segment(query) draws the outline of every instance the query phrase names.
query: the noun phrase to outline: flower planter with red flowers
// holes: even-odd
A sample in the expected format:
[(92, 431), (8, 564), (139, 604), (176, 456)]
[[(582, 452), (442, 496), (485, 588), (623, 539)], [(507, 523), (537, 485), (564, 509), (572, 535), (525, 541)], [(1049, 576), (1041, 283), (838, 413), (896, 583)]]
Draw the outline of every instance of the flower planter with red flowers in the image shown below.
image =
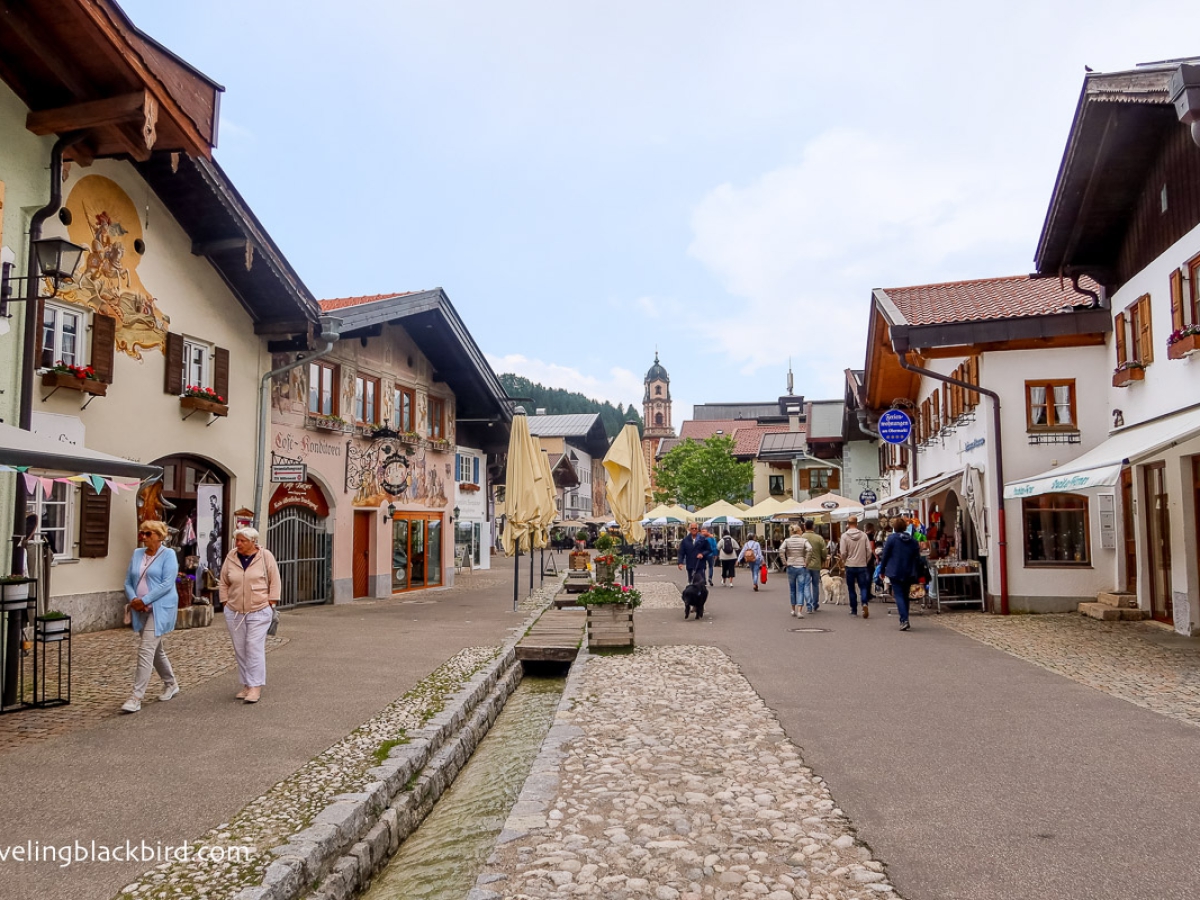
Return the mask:
[(480, 485), (472, 482), (459, 482), (459, 490), (466, 493), (473, 493), (480, 490)]
[(1200, 331), (1189, 330), (1186, 334), (1177, 332), (1172, 334), (1168, 341), (1168, 358), (1173, 359), (1182, 359), (1186, 357), (1200, 349)]
[(228, 408), (226, 398), (216, 393), (213, 389), (196, 385), (188, 385), (180, 398), (181, 409), (200, 411), (218, 416), (228, 416)]
[(1115, 387), (1126, 387), (1135, 382), (1144, 380), (1145, 374), (1145, 368), (1141, 365), (1132, 366), (1124, 365), (1115, 369), (1112, 379), (1112, 385)]
[(65, 371), (57, 368), (43, 373), (42, 378), (42, 384), (47, 387), (75, 390), (94, 395), (105, 396), (108, 384), (94, 377), (94, 374), (86, 374), (92, 371), (90, 367), (71, 367), (74, 371)]

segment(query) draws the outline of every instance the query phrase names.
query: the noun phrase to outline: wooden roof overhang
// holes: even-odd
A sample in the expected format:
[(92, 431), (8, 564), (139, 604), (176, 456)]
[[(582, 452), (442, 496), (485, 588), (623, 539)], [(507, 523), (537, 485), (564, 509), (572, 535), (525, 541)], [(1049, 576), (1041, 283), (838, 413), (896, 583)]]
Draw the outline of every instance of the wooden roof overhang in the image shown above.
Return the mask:
[(579, 486), (581, 482), (575, 466), (566, 454), (559, 454), (557, 459), (553, 462), (551, 467), (552, 475), (556, 488), (574, 488)]
[(0, 76), (28, 107), (27, 128), (38, 136), (83, 131), (83, 138), (67, 150), (65, 157), (86, 164), (98, 157), (127, 157), (144, 162), (156, 150), (176, 151), (207, 158), (216, 144), (220, 93), (225, 89), (140, 31), (112, 0), (0, 0)]
[(1085, 79), (1035, 255), (1036, 272), (1051, 275), (1089, 274), (1112, 291), (1119, 285), (1115, 264), (1129, 222), (1129, 210), (1135, 208), (1146, 178), (1169, 132), (1181, 128), (1167, 89), (1174, 65), (1109, 74), (1092, 73)]
[(150, 160), (136, 164), (136, 169), (192, 240), (192, 253), (207, 258), (254, 322), (256, 334), (299, 336), (294, 349), (305, 349), (321, 311), (319, 305), (220, 166), (212, 159), (157, 152)]
[(404, 294), (367, 303), (330, 310), (328, 314), (342, 319), (342, 340), (379, 333), (382, 325), (393, 322), (401, 325), (434, 368), (434, 380), (444, 383), (454, 392), (456, 403), (456, 418), (481, 420), (460, 425), (463, 436), (471, 438), (460, 443), (476, 446), (488, 453), (502, 452), (507, 450), (512, 413), (506, 392), (443, 290), (436, 289)]
[(919, 376), (902, 368), (890, 340), (890, 325), (880, 308), (878, 297), (876, 302), (872, 303), (868, 328), (867, 352), (863, 379), (865, 407), (872, 410), (890, 408), (894, 400), (901, 399), (915, 400), (919, 385)]

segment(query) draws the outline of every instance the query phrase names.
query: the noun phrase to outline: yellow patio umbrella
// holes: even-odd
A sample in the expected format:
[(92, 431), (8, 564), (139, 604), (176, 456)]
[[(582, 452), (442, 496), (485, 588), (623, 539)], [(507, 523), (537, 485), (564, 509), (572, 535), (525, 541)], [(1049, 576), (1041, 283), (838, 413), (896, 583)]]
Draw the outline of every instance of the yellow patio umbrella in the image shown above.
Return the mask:
[(545, 548), (549, 542), (549, 530), (557, 514), (557, 496), (548, 455), (541, 447), (540, 439), (534, 435), (531, 440), (535, 449), (535, 457), (539, 463), (542, 477), (539, 483), (543, 491), (542, 508), (542, 513), (533, 546), (537, 548)]
[(742, 512), (741, 518), (747, 521), (760, 521), (772, 516), (786, 508), (790, 504), (773, 497), (769, 497)]
[(742, 520), (742, 511), (734, 505), (724, 500), (719, 500), (690, 514), (689, 518), (694, 521), (701, 522), (720, 516), (731, 516)]
[(665, 517), (678, 517), (674, 511), (677, 508), (664, 504), (660, 504), (653, 509), (647, 512), (643, 517), (645, 519), (653, 519)]
[(518, 552), (531, 551), (533, 535), (540, 526), (544, 493), (542, 468), (536, 457), (524, 409), (517, 407), (512, 421), (506, 469), (505, 494), (506, 525), (501, 539), (505, 555), (516, 556)]
[(646, 534), (641, 522), (651, 497), (649, 478), (636, 424), (627, 423), (611, 445), (603, 461), (603, 466), (607, 475), (606, 496), (611, 511), (626, 539), (636, 543), (644, 540)]

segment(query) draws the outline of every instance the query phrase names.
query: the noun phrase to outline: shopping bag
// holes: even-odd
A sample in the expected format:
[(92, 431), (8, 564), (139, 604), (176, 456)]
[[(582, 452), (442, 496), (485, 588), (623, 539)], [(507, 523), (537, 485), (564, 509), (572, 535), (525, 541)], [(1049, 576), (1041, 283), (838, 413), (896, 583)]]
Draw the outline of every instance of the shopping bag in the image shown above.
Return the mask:
[(760, 580), (763, 584), (767, 583), (768, 570), (765, 563), (761, 565), (760, 572)]

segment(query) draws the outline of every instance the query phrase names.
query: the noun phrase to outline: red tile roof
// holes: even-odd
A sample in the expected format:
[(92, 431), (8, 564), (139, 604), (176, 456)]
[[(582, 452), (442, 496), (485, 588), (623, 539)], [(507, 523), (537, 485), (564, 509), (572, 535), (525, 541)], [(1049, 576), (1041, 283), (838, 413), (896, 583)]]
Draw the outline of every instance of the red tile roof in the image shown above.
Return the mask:
[[(735, 436), (735, 446), (733, 452), (735, 456), (750, 456), (757, 455), (762, 436), (768, 433), (788, 432), (789, 425), (781, 423), (773, 425), (757, 425), (738, 427)], [(804, 430), (802, 425), (800, 431)]]
[(411, 291), (391, 293), (354, 297), (350, 297), (320, 300), (319, 305), (323, 311), (328, 311), (367, 304), (373, 302), (405, 296), (419, 292)]
[(685, 420), (680, 427), (679, 437), (681, 441), (690, 438), (697, 441), (703, 441), (715, 435), (718, 431), (722, 431), (725, 435), (732, 435), (737, 428), (753, 424), (743, 420)]
[[(1089, 305), (1091, 299), (1074, 291), (1069, 280), (1060, 281), (1056, 278), (1033, 278), (1023, 275), (1019, 276), (953, 282), (938, 284), (884, 289), (883, 293), (893, 302), (909, 325), (926, 325), (1001, 319), (1054, 314), (1068, 307)], [(1081, 285), (1093, 290), (1099, 288), (1095, 282), (1086, 277), (1081, 280)]]

